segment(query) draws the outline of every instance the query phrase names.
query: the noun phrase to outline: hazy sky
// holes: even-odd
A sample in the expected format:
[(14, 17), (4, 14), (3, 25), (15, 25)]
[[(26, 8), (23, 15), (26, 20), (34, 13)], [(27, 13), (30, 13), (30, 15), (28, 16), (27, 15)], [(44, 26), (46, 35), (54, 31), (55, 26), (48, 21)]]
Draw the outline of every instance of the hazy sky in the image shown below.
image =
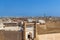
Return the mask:
[(48, 16), (60, 16), (60, 0), (0, 0), (0, 16), (43, 16), (45, 14)]

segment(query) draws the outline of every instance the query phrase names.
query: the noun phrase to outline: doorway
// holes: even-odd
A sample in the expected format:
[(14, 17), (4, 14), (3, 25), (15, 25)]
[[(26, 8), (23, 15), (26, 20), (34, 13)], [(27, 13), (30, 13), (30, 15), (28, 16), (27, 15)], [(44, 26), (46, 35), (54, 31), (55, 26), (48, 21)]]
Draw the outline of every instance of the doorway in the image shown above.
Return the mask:
[(34, 37), (34, 27), (26, 27), (26, 40), (32, 40)]

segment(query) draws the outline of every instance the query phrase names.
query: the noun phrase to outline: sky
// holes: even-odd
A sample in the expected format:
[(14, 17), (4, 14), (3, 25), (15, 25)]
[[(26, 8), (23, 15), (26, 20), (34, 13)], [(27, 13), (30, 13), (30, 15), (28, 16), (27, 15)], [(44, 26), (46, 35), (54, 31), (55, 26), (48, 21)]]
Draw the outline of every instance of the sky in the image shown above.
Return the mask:
[(44, 16), (44, 14), (47, 16), (60, 16), (60, 0), (0, 0), (0, 16)]

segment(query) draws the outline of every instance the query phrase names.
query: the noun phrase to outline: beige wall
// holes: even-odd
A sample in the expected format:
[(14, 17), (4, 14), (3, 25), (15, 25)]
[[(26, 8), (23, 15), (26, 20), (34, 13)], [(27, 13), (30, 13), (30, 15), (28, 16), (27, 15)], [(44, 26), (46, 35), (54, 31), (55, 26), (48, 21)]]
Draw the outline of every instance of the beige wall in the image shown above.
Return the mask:
[(60, 40), (60, 33), (52, 33), (54, 34), (49, 34), (37, 35), (39, 36), (39, 40)]

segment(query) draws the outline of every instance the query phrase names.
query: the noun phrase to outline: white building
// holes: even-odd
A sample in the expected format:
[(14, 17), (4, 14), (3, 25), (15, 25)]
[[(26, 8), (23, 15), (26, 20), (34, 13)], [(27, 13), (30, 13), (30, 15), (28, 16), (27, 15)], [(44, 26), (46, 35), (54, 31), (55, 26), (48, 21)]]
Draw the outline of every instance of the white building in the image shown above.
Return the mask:
[(7, 23), (3, 23), (4, 25), (4, 30), (7, 31), (16, 31), (21, 30), (21, 27), (19, 27), (17, 22), (10, 22), (12, 23), (8, 22)]
[(38, 20), (38, 22), (42, 24), (46, 23), (45, 20)]
[(0, 30), (3, 30), (3, 25), (4, 27), (3, 23), (0, 23)]
[(27, 19), (28, 22), (33, 22), (33, 19)]

